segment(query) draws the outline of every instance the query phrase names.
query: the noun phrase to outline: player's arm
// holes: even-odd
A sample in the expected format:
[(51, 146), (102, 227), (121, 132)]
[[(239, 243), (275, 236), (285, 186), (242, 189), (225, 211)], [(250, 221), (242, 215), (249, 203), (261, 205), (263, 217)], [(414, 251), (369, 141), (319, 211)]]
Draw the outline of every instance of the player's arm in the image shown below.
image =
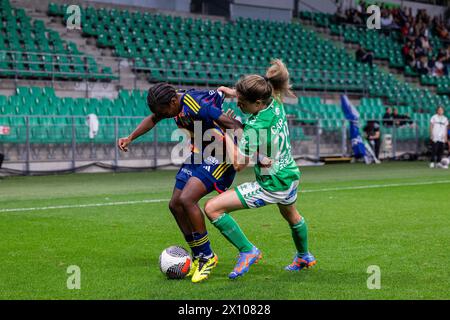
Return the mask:
[[(226, 152), (228, 157), (232, 162), (234, 169), (239, 172), (240, 171), (247, 167), (250, 162), (251, 159), (240, 152), (238, 146), (234, 142), (234, 137), (232, 137), (228, 134), (226, 132), (224, 136), (226, 147)], [(242, 136), (242, 129), (238, 129), (237, 131), (236, 129), (236, 135), (241, 136)]]
[[(241, 171), (249, 165), (251, 158), (255, 153), (257, 154), (258, 164), (261, 168), (270, 168), (273, 163), (272, 159), (265, 156), (257, 151), (257, 145), (251, 143), (244, 134), (243, 129), (239, 129), (234, 132), (234, 136), (230, 136), (229, 134), (225, 134), (224, 138), (226, 145), (226, 151), (228, 159), (232, 162), (233, 166), (236, 171)], [(235, 143), (234, 140), (235, 136), (239, 137), (238, 141), (246, 141), (245, 144), (247, 147)]]
[(128, 150), (128, 147), (131, 142), (152, 129), (161, 119), (159, 119), (155, 114), (151, 114), (153, 115), (148, 116), (142, 120), (142, 121), (131, 134), (127, 137), (120, 138), (118, 141), (118, 145), (119, 149), (125, 152), (129, 151)]
[(236, 90), (228, 87), (222, 86), (221, 86), (216, 90), (224, 93), (226, 98), (235, 98), (237, 97), (236, 92)]
[(226, 130), (226, 129), (239, 130), (240, 128), (240, 132), (242, 132), (243, 126), (243, 124), (227, 113), (222, 113), (216, 121), (220, 126), (222, 128)]

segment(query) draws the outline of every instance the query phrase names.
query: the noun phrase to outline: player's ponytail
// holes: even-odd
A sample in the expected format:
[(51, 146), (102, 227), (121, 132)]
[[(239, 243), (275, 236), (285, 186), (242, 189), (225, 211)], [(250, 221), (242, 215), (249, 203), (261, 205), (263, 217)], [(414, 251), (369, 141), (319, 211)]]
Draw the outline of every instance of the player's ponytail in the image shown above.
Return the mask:
[(150, 109), (153, 113), (158, 113), (161, 107), (168, 106), (172, 98), (176, 96), (177, 93), (175, 88), (167, 83), (158, 83), (150, 88), (148, 92), (147, 100), (147, 104)]
[(267, 70), (265, 76), (257, 75), (247, 75), (240, 79), (236, 84), (236, 90), (238, 94), (247, 101), (251, 102), (255, 102), (258, 100), (268, 103), (272, 97), (273, 97), (281, 101), (284, 96), (288, 96), (295, 97), (295, 94), (291, 90), (291, 86), (289, 82), (289, 73), (283, 62), (279, 59), (275, 59), (271, 61), (271, 65)]
[(267, 69), (266, 73), (266, 77), (272, 86), (273, 88), (273, 96), (281, 101), (284, 96), (288, 96), (295, 97), (295, 95), (290, 88), (292, 87), (289, 81), (289, 73), (287, 68), (285, 64), (279, 59), (273, 59), (271, 62), (271, 66)]

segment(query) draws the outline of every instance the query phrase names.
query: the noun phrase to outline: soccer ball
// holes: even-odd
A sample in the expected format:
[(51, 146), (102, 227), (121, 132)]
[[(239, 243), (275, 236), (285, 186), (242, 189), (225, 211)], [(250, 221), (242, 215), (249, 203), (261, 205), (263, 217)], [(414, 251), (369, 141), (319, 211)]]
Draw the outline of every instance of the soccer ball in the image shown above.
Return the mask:
[(450, 163), (450, 159), (448, 158), (443, 158), (441, 161), (442, 166), (447, 167), (448, 167)]
[(171, 246), (165, 249), (164, 249), (159, 258), (159, 263), (161, 272), (166, 275), (170, 279), (183, 279), (189, 273), (191, 266), (192, 262), (192, 258), (187, 250), (180, 246)]

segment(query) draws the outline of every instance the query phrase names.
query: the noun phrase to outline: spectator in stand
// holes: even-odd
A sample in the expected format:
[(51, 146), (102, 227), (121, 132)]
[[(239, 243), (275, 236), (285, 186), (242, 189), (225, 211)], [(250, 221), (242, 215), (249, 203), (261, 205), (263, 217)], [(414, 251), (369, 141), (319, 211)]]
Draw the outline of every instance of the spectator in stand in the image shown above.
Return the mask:
[(366, 138), (375, 154), (376, 158), (379, 159), (379, 154), (381, 142), (380, 126), (378, 122), (376, 121), (370, 120), (363, 129)]
[[(378, 4), (381, 9), (381, 25), (385, 32), (392, 32), (388, 29), (399, 28), (405, 45), (402, 48), (402, 53), (405, 60), (405, 64), (416, 70), (419, 74), (432, 74), (436, 76), (448, 75), (448, 71), (450, 68), (450, 44), (444, 59), (442, 56), (432, 57), (433, 49), (429, 40), (432, 34), (436, 34), (439, 38), (450, 40), (450, 19), (447, 21), (440, 17), (431, 18), (426, 9), (419, 9), (414, 16), (411, 8), (402, 7), (390, 8), (382, 3)], [(366, 9), (370, 4), (360, 0), (356, 8), (350, 8), (345, 11), (346, 21), (353, 24), (360, 24), (367, 20)]]
[(432, 52), (432, 48), (430, 43), (429, 40), (428, 36), (422, 35), (424, 36), (420, 37), (421, 43), (421, 45), (425, 52), (426, 53), (430, 54)]
[(430, 72), (428, 57), (425, 55), (421, 55), (419, 59), (419, 60), (416, 61), (415, 68), (417, 72), (421, 75), (428, 75)]
[(444, 64), (445, 56), (439, 55), (438, 54), (437, 60), (434, 62), (432, 70), (432, 75), (440, 77), (443, 76), (449, 72), (446, 71), (446, 67)]
[(408, 113), (404, 114), (400, 114), (399, 117), (401, 120), (399, 124), (401, 126), (412, 125), (413, 123), (413, 122), (410, 117)]
[(410, 24), (407, 22), (402, 26), (400, 31), (403, 37), (403, 39), (406, 39), (410, 34)]
[(360, 45), (358, 43), (356, 54), (355, 52), (356, 60), (362, 63), (368, 63), (372, 68), (373, 66), (373, 59), (374, 55), (372, 51), (369, 51), (364, 48)]
[(358, 12), (358, 11), (353, 8), (351, 8), (346, 11), (347, 21), (348, 23), (355, 24), (363, 24), (363, 18)]
[(382, 28), (387, 29), (398, 28), (398, 26), (394, 23), (394, 19), (392, 13), (388, 10), (384, 9), (386, 10), (382, 10), (381, 15), (380, 23)]
[(435, 168), (437, 165), (439, 168), (442, 155), (444, 150), (444, 146), (448, 143), (448, 127), (449, 123), (447, 119), (444, 114), (444, 109), (441, 105), (436, 109), (436, 114), (431, 117), (430, 124), (430, 136), (432, 143), (432, 152), (431, 157), (430, 168)]
[(335, 22), (340, 23), (346, 22), (347, 21), (347, 17), (343, 10), (343, 3), (341, 2), (337, 9), (337, 10), (335, 14)]
[(440, 38), (443, 40), (450, 40), (450, 36), (449, 32), (445, 26), (445, 25), (442, 19), (438, 17), (435, 17), (433, 20), (434, 31), (435, 31), (439, 38)]
[(390, 26), (393, 22), (393, 18), (389, 11), (385, 9), (384, 8), (381, 12), (381, 24), (382, 28), (386, 27), (390, 27)]
[(390, 107), (386, 107), (385, 112), (383, 116), (383, 126), (389, 127), (393, 126), (393, 116), (392, 111)]
[(401, 125), (402, 115), (401, 116), (398, 112), (398, 110), (399, 109), (395, 108), (394, 107), (392, 116), (393, 122), (393, 124), (398, 127), (399, 126)]
[(410, 67), (414, 67), (415, 62), (414, 43), (411, 41), (409, 41), (403, 46), (402, 51), (405, 62), (405, 64), (409, 65)]
[(429, 43), (428, 38), (424, 36), (419, 36), (415, 41), (415, 56), (418, 57), (422, 56), (423, 55), (427, 55), (427, 56), (432, 52), (432, 48), (430, 44)]
[(450, 73), (450, 43), (444, 51), (443, 49), (443, 53), (445, 57), (444, 62), (446, 73), (446, 75), (449, 75)]

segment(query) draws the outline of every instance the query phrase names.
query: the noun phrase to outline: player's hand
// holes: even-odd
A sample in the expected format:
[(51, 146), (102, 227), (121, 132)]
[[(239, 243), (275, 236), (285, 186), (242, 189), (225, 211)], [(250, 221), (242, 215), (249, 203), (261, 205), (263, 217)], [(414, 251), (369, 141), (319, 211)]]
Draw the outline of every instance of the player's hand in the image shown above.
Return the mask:
[(272, 166), (273, 162), (273, 160), (269, 158), (264, 156), (265, 157), (262, 157), (258, 159), (259, 163), (259, 166), (262, 168), (270, 168)]
[(128, 147), (131, 142), (131, 139), (128, 137), (123, 137), (125, 138), (120, 138), (118, 141), (118, 148), (122, 151), (126, 152), (128, 151)]
[(234, 119), (236, 118), (236, 115), (235, 115), (233, 110), (232, 109), (228, 109), (225, 113), (225, 115), (226, 115), (231, 118)]

